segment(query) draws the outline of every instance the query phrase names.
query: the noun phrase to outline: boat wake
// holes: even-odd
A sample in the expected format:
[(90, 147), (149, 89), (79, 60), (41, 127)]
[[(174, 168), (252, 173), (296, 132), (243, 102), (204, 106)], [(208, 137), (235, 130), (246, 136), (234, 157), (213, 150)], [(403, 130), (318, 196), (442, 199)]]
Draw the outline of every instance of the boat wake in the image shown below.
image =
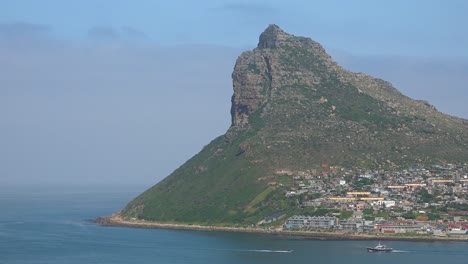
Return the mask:
[[(291, 253), (294, 251), (292, 250), (281, 250), (263, 249), (229, 249), (211, 248), (197, 248), (197, 250), (201, 250), (218, 251), (224, 251), (241, 252), (245, 252), (264, 253)], [(194, 249), (196, 248), (192, 248), (190, 249)]]
[(393, 250), (392, 253), (409, 253), (412, 251), (398, 250)]
[(269, 253), (292, 253), (293, 250), (245, 250), (247, 251), (254, 252)]

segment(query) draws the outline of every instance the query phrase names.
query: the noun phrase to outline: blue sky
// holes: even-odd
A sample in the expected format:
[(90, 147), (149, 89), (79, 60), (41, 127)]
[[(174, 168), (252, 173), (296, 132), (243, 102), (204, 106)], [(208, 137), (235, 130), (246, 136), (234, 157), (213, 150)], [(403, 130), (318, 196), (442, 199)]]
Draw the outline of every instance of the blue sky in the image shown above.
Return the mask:
[(0, 184), (141, 184), (147, 186), (162, 179), (196, 153), (211, 140), (224, 133), (230, 124), (231, 73), (236, 59), (241, 52), (255, 47), (260, 33), (273, 22), (291, 34), (310, 37), (323, 45), (340, 64), (354, 71), (365, 72), (392, 82), (396, 88), (412, 98), (427, 100), (443, 112), (468, 119), (468, 88), (468, 27), (468, 1), (296, 1), (148, 1), (116, 1), (96, 0), (68, 1), (52, 0), (32, 1), (0, 1)]
[(0, 23), (24, 22), (43, 25), (49, 27), (53, 35), (62, 38), (85, 39), (92, 30), (101, 27), (103, 34), (138, 34), (162, 45), (187, 44), (207, 44), (237, 47), (250, 47), (256, 42), (258, 33), (271, 23), (276, 23), (288, 32), (299, 35), (309, 36), (329, 47), (357, 54), (425, 56), (468, 56), (468, 30), (464, 25), (468, 24), (466, 13), (468, 9), (468, 2), (461, 0), (394, 1), (374, 0), (348, 1), (300, 1), (296, 0), (284, 1), (221, 1), (217, 0), (193, 1), (165, 1), (143, 0), (135, 1), (101, 0), (66, 1), (58, 0), (13, 0), (0, 3)]

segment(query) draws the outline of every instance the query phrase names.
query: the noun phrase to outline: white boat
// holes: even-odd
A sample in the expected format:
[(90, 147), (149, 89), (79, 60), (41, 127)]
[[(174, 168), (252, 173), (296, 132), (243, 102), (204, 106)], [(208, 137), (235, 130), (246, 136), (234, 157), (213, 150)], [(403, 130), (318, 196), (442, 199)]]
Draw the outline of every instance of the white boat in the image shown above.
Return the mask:
[(367, 247), (367, 251), (370, 252), (389, 252), (393, 251), (393, 248), (388, 247), (385, 245), (381, 245), (379, 241), (379, 244), (377, 246), (373, 247)]

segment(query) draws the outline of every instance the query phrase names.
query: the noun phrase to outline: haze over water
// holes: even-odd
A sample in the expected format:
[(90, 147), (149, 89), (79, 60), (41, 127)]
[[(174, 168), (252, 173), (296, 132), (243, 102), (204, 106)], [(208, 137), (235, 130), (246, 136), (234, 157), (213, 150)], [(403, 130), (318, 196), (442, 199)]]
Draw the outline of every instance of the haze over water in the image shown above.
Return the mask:
[(104, 227), (96, 225), (89, 220), (99, 216), (108, 215), (120, 209), (130, 200), (145, 188), (129, 186), (111, 189), (105, 188), (50, 188), (46, 190), (39, 188), (10, 188), (0, 187), (0, 207), (3, 211), (0, 215), (0, 263), (124, 263), (303, 263), (307, 262), (320, 263), (425, 263), (467, 263), (468, 255), (468, 243), (442, 242), (407, 242), (389, 241), (384, 243), (396, 249), (395, 253), (367, 253), (364, 247), (375, 245), (379, 241), (328, 241), (306, 240), (299, 237), (293, 237), (210, 232)]

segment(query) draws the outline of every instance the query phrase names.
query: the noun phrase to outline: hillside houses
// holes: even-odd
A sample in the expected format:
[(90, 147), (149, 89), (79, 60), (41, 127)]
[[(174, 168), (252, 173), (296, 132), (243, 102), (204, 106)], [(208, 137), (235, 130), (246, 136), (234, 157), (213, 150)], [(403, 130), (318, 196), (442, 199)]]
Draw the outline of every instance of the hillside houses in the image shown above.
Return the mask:
[[(427, 167), (418, 165), (402, 170), (367, 170), (359, 168), (334, 168), (334, 170), (318, 170), (314, 173), (288, 171), (289, 183), (284, 185), (285, 195), (289, 197), (297, 196), (303, 208), (326, 208), (330, 210), (350, 210), (354, 212), (352, 218), (340, 220), (331, 215), (315, 216), (293, 216), (286, 221), (285, 228), (329, 228), (359, 232), (370, 232), (392, 234), (414, 233), (419, 234), (437, 233), (447, 236), (448, 224), (468, 223), (468, 216), (459, 212), (468, 212), (468, 168), (466, 164), (460, 165), (447, 164)], [(446, 207), (465, 208), (461, 210), (452, 210), (457, 216), (442, 210)], [(415, 220), (427, 222), (415, 224), (406, 222)]]

